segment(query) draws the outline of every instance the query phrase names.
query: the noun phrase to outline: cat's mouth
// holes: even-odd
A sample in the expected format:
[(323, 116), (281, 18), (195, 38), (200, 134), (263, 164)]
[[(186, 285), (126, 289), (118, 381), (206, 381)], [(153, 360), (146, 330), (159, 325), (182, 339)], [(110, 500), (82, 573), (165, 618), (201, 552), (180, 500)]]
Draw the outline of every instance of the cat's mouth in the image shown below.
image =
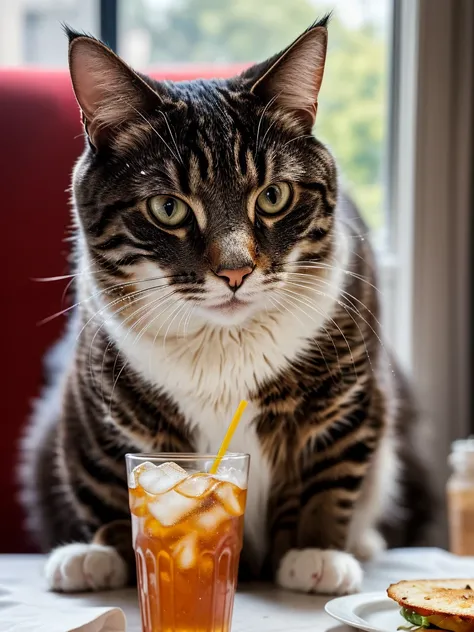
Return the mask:
[(212, 324), (229, 327), (242, 325), (249, 317), (253, 316), (255, 312), (259, 307), (259, 303), (255, 294), (250, 292), (241, 297), (237, 291), (237, 295), (229, 296), (219, 296), (209, 297), (208, 301), (203, 301), (198, 304), (198, 309), (205, 319)]
[(234, 296), (229, 299), (217, 304), (212, 305), (208, 305), (207, 308), (217, 312), (226, 313), (231, 313), (243, 308), (249, 306), (249, 302), (241, 300), (241, 299)]

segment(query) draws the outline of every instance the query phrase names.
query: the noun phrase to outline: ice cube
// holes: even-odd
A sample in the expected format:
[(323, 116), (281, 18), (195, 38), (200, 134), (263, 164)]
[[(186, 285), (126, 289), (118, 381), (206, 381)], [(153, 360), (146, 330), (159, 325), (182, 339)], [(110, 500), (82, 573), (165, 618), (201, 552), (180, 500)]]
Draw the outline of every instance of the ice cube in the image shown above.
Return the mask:
[(147, 500), (145, 496), (130, 494), (130, 505), (131, 513), (138, 517), (142, 517), (146, 515), (147, 511)]
[(238, 493), (239, 495), (239, 488), (230, 483), (223, 482), (216, 488), (215, 492), (227, 512), (234, 516), (239, 516), (243, 514), (243, 509), (239, 500)]
[(148, 508), (151, 514), (164, 526), (171, 526), (179, 522), (197, 506), (196, 500), (182, 495), (174, 490), (171, 490), (157, 497), (153, 501), (148, 503)]
[(216, 529), (222, 522), (229, 519), (230, 517), (223, 507), (218, 504), (210, 509), (198, 515), (196, 521), (196, 525), (198, 529), (205, 531), (212, 531)]
[(129, 487), (134, 490), (138, 484), (138, 478), (141, 473), (149, 469), (156, 468), (156, 467), (153, 463), (146, 461), (137, 466), (130, 472), (129, 479)]
[(148, 516), (143, 523), (143, 531), (148, 535), (155, 538), (159, 538), (163, 537), (164, 532), (163, 528), (157, 520), (151, 516)]
[(213, 478), (207, 475), (198, 473), (187, 477), (184, 481), (177, 485), (175, 489), (181, 494), (188, 497), (195, 498), (201, 497), (207, 494), (211, 489), (215, 483)]
[(246, 489), (247, 486), (246, 475), (245, 473), (235, 468), (231, 467), (228, 467), (224, 466), (219, 467), (217, 474), (213, 476), (219, 480), (223, 481), (227, 481), (232, 483), (241, 489)]
[(194, 567), (197, 561), (197, 533), (190, 533), (178, 541), (174, 548), (174, 555), (178, 566), (182, 569), (188, 569)]
[(161, 494), (168, 491), (178, 483), (186, 478), (186, 471), (177, 464), (169, 462), (153, 468), (147, 468), (140, 472), (138, 476), (138, 483), (142, 486), (144, 490), (151, 494)]

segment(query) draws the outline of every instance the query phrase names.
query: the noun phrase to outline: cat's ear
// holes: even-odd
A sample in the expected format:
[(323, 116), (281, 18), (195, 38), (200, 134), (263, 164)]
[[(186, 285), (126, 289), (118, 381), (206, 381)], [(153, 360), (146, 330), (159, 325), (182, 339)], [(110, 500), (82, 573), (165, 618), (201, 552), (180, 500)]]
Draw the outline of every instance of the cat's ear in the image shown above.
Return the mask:
[(329, 15), (316, 23), (306, 31), (282, 52), (269, 60), (246, 71), (253, 82), (249, 91), (259, 96), (267, 103), (275, 101), (277, 105), (292, 112), (306, 124), (312, 127), (316, 117), (318, 101), (318, 96), (323, 77), (327, 46), (327, 24), (329, 19)]
[(92, 144), (97, 147), (107, 142), (107, 138), (113, 130), (127, 121), (143, 117), (145, 113), (159, 105), (161, 97), (136, 73), (111, 50), (100, 41), (90, 36), (80, 34), (65, 28), (69, 41), (69, 69), (75, 95), (82, 112), (86, 131)]

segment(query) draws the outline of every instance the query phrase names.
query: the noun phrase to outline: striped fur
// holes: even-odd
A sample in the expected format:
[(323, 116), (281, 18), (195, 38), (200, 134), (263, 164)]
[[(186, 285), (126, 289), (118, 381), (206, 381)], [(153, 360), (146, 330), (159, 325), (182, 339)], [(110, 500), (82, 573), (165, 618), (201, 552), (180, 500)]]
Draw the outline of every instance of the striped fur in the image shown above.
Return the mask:
[[(124, 463), (125, 452), (172, 452), (216, 450), (234, 407), (242, 397), (250, 400), (249, 410), (234, 439), (233, 449), (251, 452), (252, 458), (242, 575), (275, 575), (291, 550), (351, 551), (363, 558), (367, 538), (382, 529), (391, 544), (406, 545), (419, 542), (431, 503), (414, 441), (416, 421), (409, 391), (380, 332), (376, 268), (364, 225), (353, 205), (338, 191), (336, 165), (328, 150), (311, 134), (310, 98), (316, 106), (318, 85), (309, 80), (299, 111), (297, 83), (301, 64), (310, 64), (311, 42), (304, 38), (304, 58), (298, 57), (298, 39), (290, 55), (276, 57), (233, 79), (157, 84), (142, 75), (130, 84), (131, 70), (96, 40), (70, 33), (73, 83), (84, 117), (89, 142), (73, 173), (75, 307), (66, 338), (57, 352), (50, 384), (38, 404), (22, 444), (22, 499), (28, 511), (28, 524), (45, 551), (67, 542), (93, 542), (117, 548), (133, 576)], [(131, 106), (119, 114), (108, 90), (94, 120), (95, 91), (85, 108), (74, 57), (91, 49), (87, 77), (98, 67), (101, 90), (106, 77)], [(157, 195), (175, 195), (192, 209), (186, 222), (177, 228), (157, 224), (146, 201)], [(279, 216), (264, 215), (256, 206), (257, 195), (270, 185), (283, 181), (291, 184), (292, 201)], [(217, 272), (247, 266), (254, 270), (235, 294)], [(308, 32), (318, 46), (314, 64), (322, 64), (326, 32), (324, 20)], [(278, 101), (286, 80), (292, 95)], [(278, 65), (276, 88), (271, 75)]]

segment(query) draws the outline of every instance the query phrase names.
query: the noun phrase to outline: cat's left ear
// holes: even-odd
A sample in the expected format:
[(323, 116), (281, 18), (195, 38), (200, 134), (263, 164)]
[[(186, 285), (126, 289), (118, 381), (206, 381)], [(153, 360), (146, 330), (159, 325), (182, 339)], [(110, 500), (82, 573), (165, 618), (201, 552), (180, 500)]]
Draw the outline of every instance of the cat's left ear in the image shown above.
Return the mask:
[(326, 16), (307, 30), (288, 47), (279, 54), (269, 60), (251, 68), (243, 75), (252, 81), (250, 91), (259, 96), (266, 102), (275, 101), (277, 105), (294, 113), (303, 123), (311, 128), (315, 121), (317, 111), (319, 90), (322, 82), (325, 64), (327, 45), (327, 23), (330, 16)]
[(90, 36), (80, 34), (66, 28), (66, 32), (69, 38), (69, 68), (75, 95), (82, 112), (85, 128), (91, 142), (97, 148), (106, 144), (118, 127), (131, 120), (145, 117), (147, 113), (160, 105), (163, 98), (110, 49), (98, 40)]

